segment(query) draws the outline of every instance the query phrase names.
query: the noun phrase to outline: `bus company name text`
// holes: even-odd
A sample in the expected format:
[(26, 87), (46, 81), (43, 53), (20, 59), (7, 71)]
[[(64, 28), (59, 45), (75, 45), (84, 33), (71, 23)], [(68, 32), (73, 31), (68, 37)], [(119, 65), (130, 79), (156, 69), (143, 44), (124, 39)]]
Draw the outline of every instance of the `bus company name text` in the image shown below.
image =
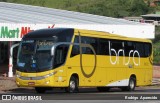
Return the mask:
[[(119, 64), (120, 60), (119, 59), (120, 56), (119, 56), (121, 52), (123, 55), (123, 65), (129, 65), (131, 62), (131, 56), (133, 61), (133, 62), (135, 66), (139, 66), (140, 64), (140, 55), (138, 51), (136, 50), (130, 50), (129, 53), (128, 57), (127, 55), (128, 59), (127, 61), (125, 55), (125, 50), (124, 49), (120, 49), (117, 51), (113, 48), (111, 48), (111, 44), (109, 40), (109, 51), (110, 59), (110, 63), (113, 65)], [(136, 60), (136, 56), (134, 55), (138, 55), (138, 60)], [(112, 53), (116, 55), (115, 56), (112, 56)], [(114, 60), (113, 58), (114, 57)]]

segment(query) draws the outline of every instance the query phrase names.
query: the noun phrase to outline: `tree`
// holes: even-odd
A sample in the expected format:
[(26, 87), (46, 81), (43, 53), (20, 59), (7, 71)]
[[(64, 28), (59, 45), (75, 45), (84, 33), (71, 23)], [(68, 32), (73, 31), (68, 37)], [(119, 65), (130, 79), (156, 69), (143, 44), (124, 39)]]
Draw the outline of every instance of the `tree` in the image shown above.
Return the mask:
[(132, 16), (138, 16), (148, 13), (150, 9), (149, 8), (146, 3), (142, 0), (101, 0), (101, 2), (96, 2), (96, 1), (90, 5), (83, 6), (83, 8), (78, 8), (78, 11), (80, 11), (93, 14), (107, 16), (114, 17), (123, 18), (121, 17)]
[(0, 2), (7, 2), (7, 0), (0, 0)]
[(130, 0), (131, 4), (130, 2), (131, 6), (130, 4), (130, 11), (129, 9), (130, 13), (130, 16), (139, 16), (145, 14), (149, 12), (149, 8), (146, 3), (142, 0)]

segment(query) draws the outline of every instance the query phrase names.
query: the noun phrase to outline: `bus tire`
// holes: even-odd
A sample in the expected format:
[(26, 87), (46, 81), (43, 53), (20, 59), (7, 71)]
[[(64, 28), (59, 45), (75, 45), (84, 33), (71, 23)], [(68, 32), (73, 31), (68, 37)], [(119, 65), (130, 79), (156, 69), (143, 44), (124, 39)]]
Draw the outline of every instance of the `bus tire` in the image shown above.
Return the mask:
[(69, 84), (69, 86), (65, 88), (65, 91), (69, 93), (73, 93), (78, 92), (78, 79), (76, 77), (72, 76), (70, 79)]
[(131, 77), (129, 81), (128, 90), (129, 91), (134, 91), (136, 86), (136, 79), (133, 77)]
[(42, 87), (35, 87), (35, 91), (38, 93), (45, 93), (46, 92), (46, 88)]
[(130, 77), (129, 83), (127, 87), (122, 87), (121, 89), (124, 91), (134, 91), (136, 86), (136, 79), (134, 77)]
[(100, 92), (108, 92), (110, 89), (110, 87), (97, 87), (97, 90)]

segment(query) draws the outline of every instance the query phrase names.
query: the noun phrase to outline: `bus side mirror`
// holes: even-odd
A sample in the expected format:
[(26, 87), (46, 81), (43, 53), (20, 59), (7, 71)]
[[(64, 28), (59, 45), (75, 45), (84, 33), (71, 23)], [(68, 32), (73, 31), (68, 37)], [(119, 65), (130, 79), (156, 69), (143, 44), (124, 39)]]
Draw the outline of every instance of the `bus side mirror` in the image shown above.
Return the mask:
[(52, 46), (51, 51), (51, 56), (54, 56), (55, 46)]

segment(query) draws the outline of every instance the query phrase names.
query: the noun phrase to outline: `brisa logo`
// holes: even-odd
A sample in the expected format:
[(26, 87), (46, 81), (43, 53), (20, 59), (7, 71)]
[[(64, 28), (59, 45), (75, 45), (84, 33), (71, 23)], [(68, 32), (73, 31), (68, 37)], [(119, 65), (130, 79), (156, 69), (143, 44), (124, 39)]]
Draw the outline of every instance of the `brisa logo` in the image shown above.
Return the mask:
[[(136, 50), (131, 50), (129, 51), (128, 60), (126, 60), (125, 54), (125, 50), (124, 49), (120, 49), (117, 51), (113, 48), (111, 48), (111, 44), (109, 40), (109, 49), (110, 63), (114, 65), (117, 64), (119, 64), (120, 59), (119, 61), (120, 53), (124, 54), (123, 55), (123, 65), (129, 65), (131, 61), (131, 56), (133, 61), (133, 62), (135, 66), (139, 66), (140, 64), (140, 55), (138, 51)], [(114, 59), (115, 58), (113, 61), (113, 55), (112, 57), (113, 52), (115, 55)], [(138, 61), (134, 58), (138, 57)]]

